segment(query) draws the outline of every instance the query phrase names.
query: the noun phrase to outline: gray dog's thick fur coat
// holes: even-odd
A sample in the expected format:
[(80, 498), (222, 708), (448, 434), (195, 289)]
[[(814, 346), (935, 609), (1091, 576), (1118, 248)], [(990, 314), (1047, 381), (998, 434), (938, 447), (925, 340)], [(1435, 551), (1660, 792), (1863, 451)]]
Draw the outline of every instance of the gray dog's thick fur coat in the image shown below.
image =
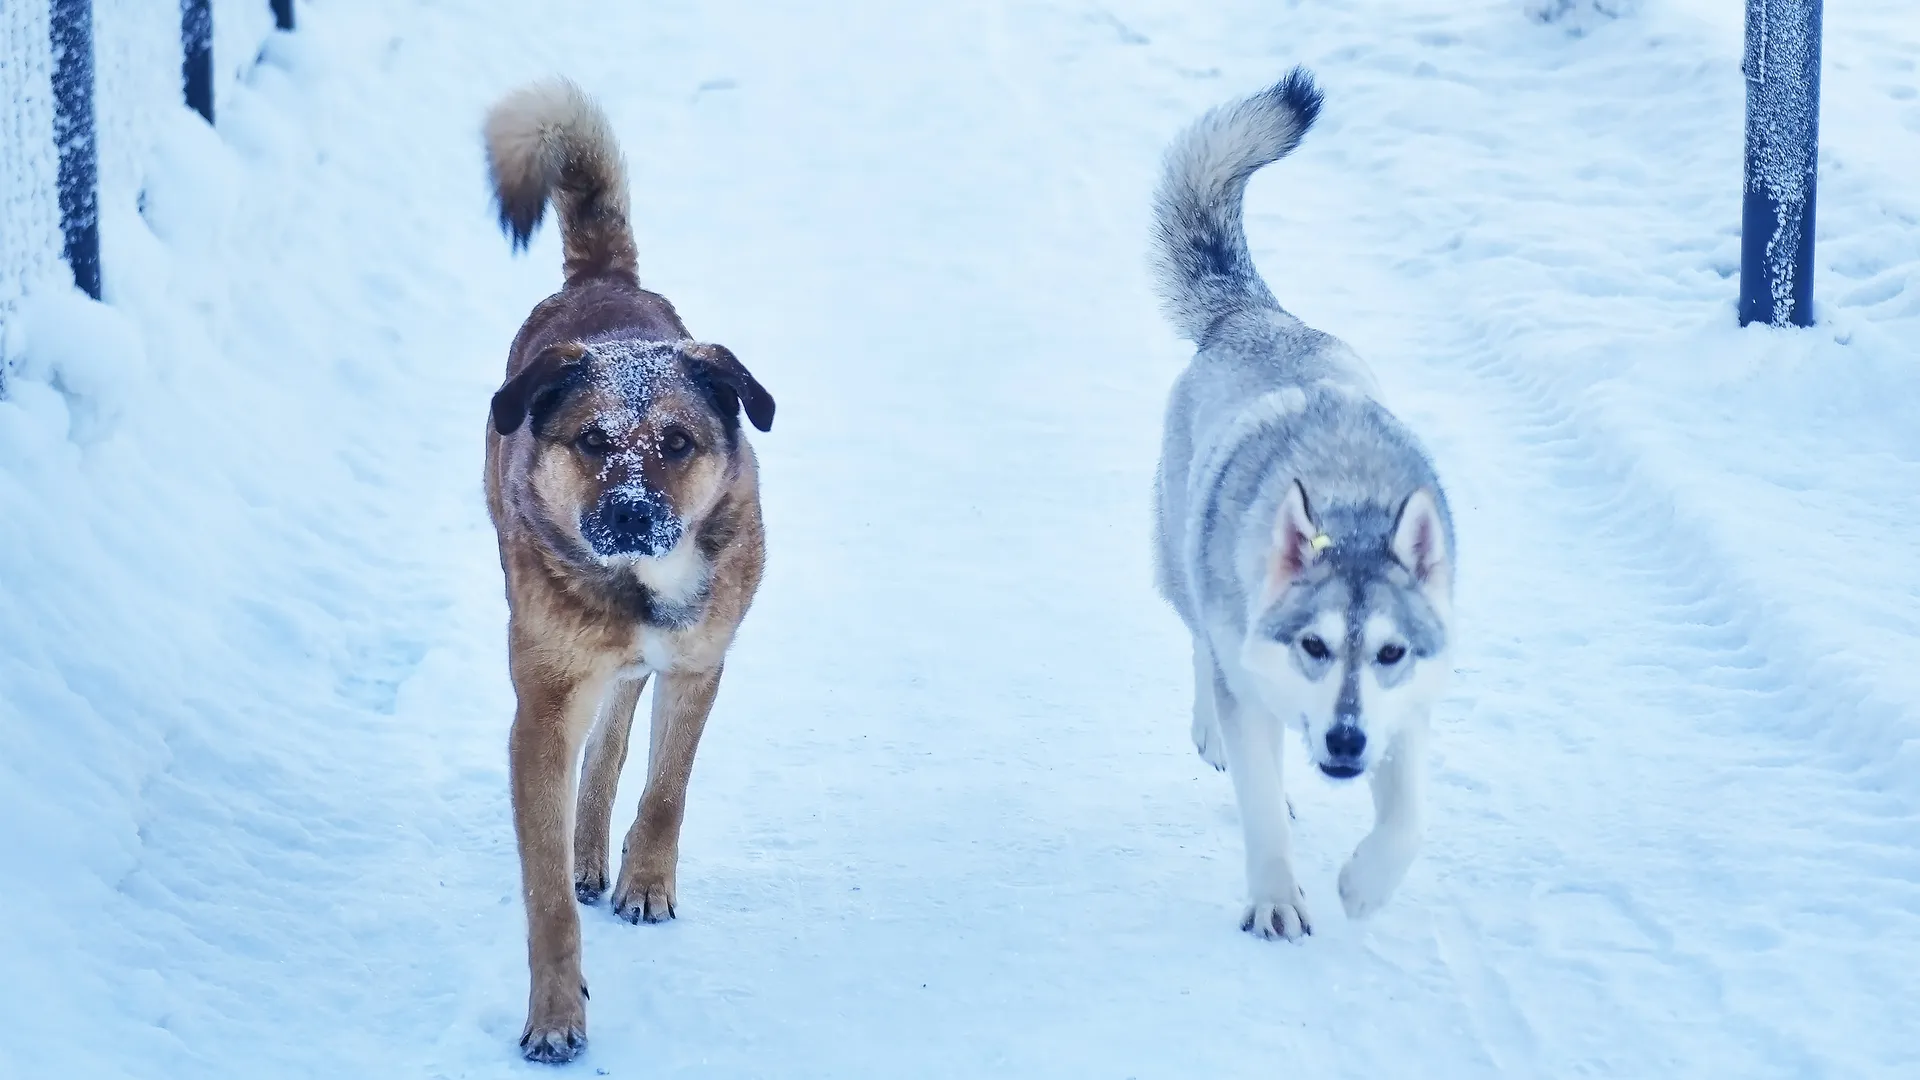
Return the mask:
[(1371, 774), (1378, 822), (1341, 875), (1341, 896), (1350, 915), (1373, 911), (1397, 886), (1418, 845), (1426, 717), (1446, 675), (1454, 540), (1447, 504), (1429, 459), (1413, 437), (1380, 402), (1374, 377), (1347, 345), (1284, 312), (1254, 268), (1241, 221), (1244, 190), (1252, 173), (1292, 151), (1317, 116), (1322, 97), (1307, 73), (1298, 68), (1273, 88), (1209, 112), (1171, 145), (1155, 206), (1153, 263), (1166, 314), (1199, 349), (1171, 392), (1157, 485), (1157, 573), (1160, 590), (1194, 635), (1194, 740), (1203, 757), (1232, 774), (1246, 835), (1250, 902), (1242, 926), (1264, 937), (1298, 937), (1311, 927), (1291, 865), (1287, 803), (1280, 782), (1281, 735), (1286, 725), (1304, 728), (1313, 762), (1331, 777)]

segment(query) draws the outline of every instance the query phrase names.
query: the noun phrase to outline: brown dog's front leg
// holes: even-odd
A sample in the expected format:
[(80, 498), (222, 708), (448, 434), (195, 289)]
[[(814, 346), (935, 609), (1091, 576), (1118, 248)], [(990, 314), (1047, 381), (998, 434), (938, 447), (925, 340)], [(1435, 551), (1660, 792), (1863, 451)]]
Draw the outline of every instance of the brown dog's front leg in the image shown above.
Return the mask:
[(663, 675), (656, 686), (653, 702), (654, 744), (649, 755), (650, 770), (639, 813), (626, 838), (619, 885), (613, 896), (614, 911), (629, 922), (661, 922), (675, 917), (678, 847), (690, 774), (697, 748), (717, 692), (721, 671)]
[(511, 789), (527, 919), (530, 978), (529, 1012), (521, 1043), (525, 1057), (532, 1061), (565, 1062), (579, 1054), (586, 1046), (585, 988), (581, 972), (580, 929), (571, 876), (571, 826), (574, 767), (580, 743), (599, 703), (605, 680), (543, 670), (522, 661), (523, 650), (516, 650), (514, 672), (519, 704), (510, 738)]
[(573, 877), (576, 897), (580, 903), (596, 903), (610, 885), (609, 854), (611, 816), (621, 772), (628, 755), (629, 739), (637, 701), (645, 685), (646, 675), (619, 682), (607, 694), (587, 743), (582, 766), (573, 841)]

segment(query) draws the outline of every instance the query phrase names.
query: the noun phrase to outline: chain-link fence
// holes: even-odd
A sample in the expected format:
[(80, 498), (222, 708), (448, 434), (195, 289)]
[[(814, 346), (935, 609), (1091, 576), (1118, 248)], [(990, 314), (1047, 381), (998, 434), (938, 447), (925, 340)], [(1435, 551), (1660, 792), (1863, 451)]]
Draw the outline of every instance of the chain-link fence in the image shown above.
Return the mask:
[(0, 4), (0, 345), (4, 345), (7, 323), (23, 299), (38, 290), (78, 286), (96, 298), (113, 290), (112, 236), (102, 239), (100, 224), (103, 208), (137, 208), (163, 110), (190, 106), (209, 122), (216, 120), (220, 87), (245, 76), (270, 33), (293, 30), (296, 14), (293, 0), (7, 0)]

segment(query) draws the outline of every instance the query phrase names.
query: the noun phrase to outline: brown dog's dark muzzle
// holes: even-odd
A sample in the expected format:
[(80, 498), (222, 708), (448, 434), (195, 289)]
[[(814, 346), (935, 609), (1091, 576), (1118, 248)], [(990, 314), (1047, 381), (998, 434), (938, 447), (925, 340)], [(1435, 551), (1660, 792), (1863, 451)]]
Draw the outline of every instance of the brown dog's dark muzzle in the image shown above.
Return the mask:
[(660, 555), (670, 551), (679, 543), (683, 530), (683, 524), (661, 498), (646, 490), (617, 489), (607, 493), (581, 521), (582, 533), (597, 555), (603, 557)]

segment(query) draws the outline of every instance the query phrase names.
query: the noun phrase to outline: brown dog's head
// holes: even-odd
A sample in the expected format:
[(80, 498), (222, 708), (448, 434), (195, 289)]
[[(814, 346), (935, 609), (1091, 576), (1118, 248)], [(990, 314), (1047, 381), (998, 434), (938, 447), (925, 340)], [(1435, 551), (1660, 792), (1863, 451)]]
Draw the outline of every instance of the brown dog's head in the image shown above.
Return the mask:
[(701, 343), (614, 340), (564, 343), (545, 349), (493, 396), (491, 418), (502, 437), (526, 428), (534, 445), (525, 476), (540, 511), (533, 515), (547, 542), (564, 556), (586, 556), (599, 563), (670, 556), (723, 501), (740, 453), (739, 414), (743, 410), (757, 430), (771, 430), (774, 400), (726, 347)]

